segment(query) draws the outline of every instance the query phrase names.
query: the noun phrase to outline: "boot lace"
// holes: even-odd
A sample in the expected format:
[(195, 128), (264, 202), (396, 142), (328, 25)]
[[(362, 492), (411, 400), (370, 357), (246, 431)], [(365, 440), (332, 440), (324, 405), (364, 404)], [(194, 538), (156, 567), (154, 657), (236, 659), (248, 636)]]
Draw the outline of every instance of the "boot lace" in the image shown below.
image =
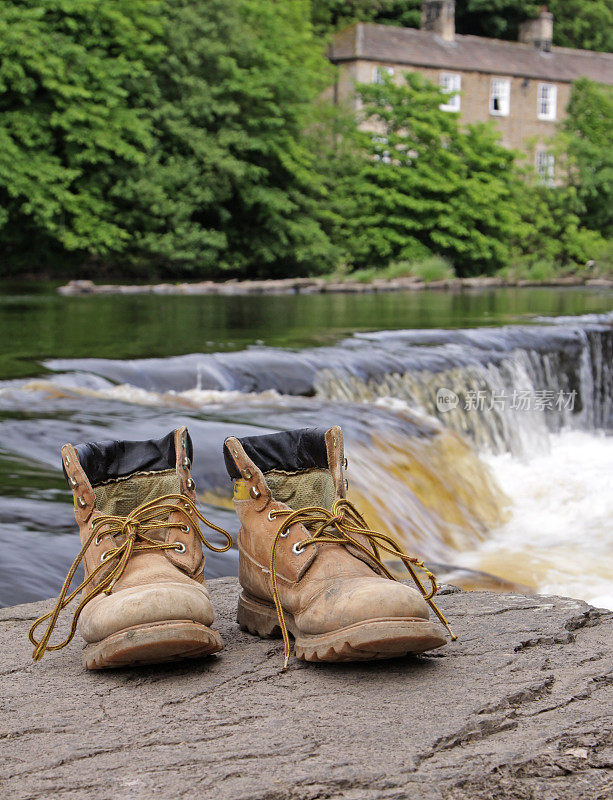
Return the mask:
[[(205, 518), (188, 497), (180, 494), (168, 494), (142, 504), (125, 516), (105, 514), (98, 516), (91, 525), (91, 532), (69, 570), (53, 610), (39, 617), (30, 628), (29, 639), (34, 646), (33, 659), (38, 662), (45, 652), (62, 649), (72, 640), (76, 632), (78, 620), (85, 606), (96, 596), (111, 593), (116, 582), (121, 578), (133, 554), (178, 549), (178, 543), (163, 542), (151, 538), (148, 533), (170, 527), (179, 527), (186, 532), (191, 528), (206, 547), (215, 552), (225, 552), (233, 545), (230, 534)], [(99, 538), (107, 535), (125, 537), (123, 542), (103, 553), (101, 562), (78, 587), (69, 593), (69, 589), (77, 569), (92, 542), (99, 544)], [(68, 606), (77, 595), (88, 587), (100, 572), (108, 568), (113, 561), (112, 567), (99, 583), (82, 597), (75, 610), (69, 634), (61, 643), (53, 645), (48, 643), (61, 611)], [(211, 544), (201, 531), (198, 520), (227, 538), (227, 545), (219, 547)], [(173, 512), (180, 512), (186, 521), (169, 525), (168, 517)], [(48, 620), (48, 624), (44, 634), (38, 641), (34, 635), (37, 628)]]
[[(276, 569), (276, 556), (278, 543), (295, 523), (302, 523), (309, 531), (310, 537), (294, 544), (295, 552), (300, 553), (307, 545), (329, 543), (355, 547), (375, 562), (389, 579), (397, 580), (382, 561), (381, 551), (397, 557), (402, 561), (424, 599), (447, 630), (453, 640), (457, 639), (446, 619), (433, 600), (438, 588), (435, 576), (420, 559), (405, 552), (401, 546), (389, 535), (370, 529), (365, 520), (351, 502), (345, 499), (337, 499), (330, 510), (320, 507), (307, 507), (294, 511), (278, 509), (270, 510), (269, 518), (285, 517), (277, 532), (271, 549), (270, 566), (270, 577), (274, 602), (284, 642), (284, 671), (287, 668), (290, 656), (290, 640), (279, 593)], [(423, 572), (430, 583), (429, 590), (425, 587), (416, 570)], [(367, 539), (372, 549), (355, 539), (354, 535), (361, 535)]]

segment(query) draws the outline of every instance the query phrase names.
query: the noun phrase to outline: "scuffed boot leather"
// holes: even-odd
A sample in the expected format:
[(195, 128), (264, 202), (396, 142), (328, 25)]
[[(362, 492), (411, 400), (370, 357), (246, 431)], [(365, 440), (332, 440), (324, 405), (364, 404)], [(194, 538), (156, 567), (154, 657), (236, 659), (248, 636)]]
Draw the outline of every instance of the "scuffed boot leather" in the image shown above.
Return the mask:
[[(72, 566), (54, 610), (37, 621), (30, 630), (30, 638), (35, 647), (33, 658), (38, 661), (46, 650), (60, 649), (72, 639), (77, 627), (87, 643), (83, 651), (83, 664), (88, 670), (199, 657), (222, 650), (221, 635), (210, 627), (215, 617), (205, 582), (203, 544), (221, 552), (231, 547), (231, 536), (203, 518), (196, 508), (195, 486), (190, 474), (192, 444), (185, 426), (156, 441), (88, 443), (74, 447), (68, 444), (62, 448), (63, 469), (72, 492), (82, 548)], [(61, 644), (49, 645), (49, 639), (59, 614), (82, 589), (82, 597), (77, 607), (69, 636)], [(202, 535), (198, 519), (226, 536), (228, 544), (215, 548)], [(68, 594), (68, 588), (80, 561), (84, 565), (85, 579), (79, 588)], [(35, 638), (35, 630), (48, 619), (48, 626), (40, 641)]]
[[(239, 577), (242, 588), (238, 608), (238, 622), (243, 629), (264, 637), (283, 635), (285, 646), (285, 666), (290, 654), (288, 631), (294, 636), (296, 657), (310, 661), (340, 661), (385, 658), (426, 651), (446, 644), (445, 629), (429, 619), (429, 605), (446, 627), (446, 621), (431, 599), (436, 590), (435, 578), (418, 559), (407, 555), (391, 537), (369, 530), (361, 515), (345, 497), (343, 437), (339, 426), (328, 429), (306, 429), (244, 439), (228, 438), (223, 449), (229, 475), (235, 479), (234, 503), (241, 525), (239, 536)], [(420, 591), (396, 581), (381, 560), (382, 552), (403, 560)], [(423, 585), (415, 569), (425, 572), (433, 585), (429, 592)]]

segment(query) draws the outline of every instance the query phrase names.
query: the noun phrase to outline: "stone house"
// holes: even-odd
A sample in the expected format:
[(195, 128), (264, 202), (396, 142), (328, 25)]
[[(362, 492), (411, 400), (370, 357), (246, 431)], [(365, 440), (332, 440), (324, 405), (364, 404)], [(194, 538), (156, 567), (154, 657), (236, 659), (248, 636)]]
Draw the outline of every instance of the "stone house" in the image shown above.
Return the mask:
[(532, 159), (543, 180), (553, 181), (555, 166), (554, 157), (547, 149), (547, 143), (565, 113), (573, 80), (583, 76), (602, 83), (613, 84), (613, 54), (557, 47), (552, 47), (554, 16), (543, 7), (538, 18), (522, 23), (518, 42), (455, 34), (455, 0), (423, 0), (421, 30), (373, 24), (357, 23), (337, 33), (331, 44), (329, 57), (339, 68), (333, 94), (335, 102), (356, 102), (354, 84), (380, 81), (385, 72), (400, 80), (406, 71), (418, 71), (448, 92), (456, 92), (442, 108), (451, 113), (460, 113), (465, 122), (494, 120), (506, 147), (522, 150)]

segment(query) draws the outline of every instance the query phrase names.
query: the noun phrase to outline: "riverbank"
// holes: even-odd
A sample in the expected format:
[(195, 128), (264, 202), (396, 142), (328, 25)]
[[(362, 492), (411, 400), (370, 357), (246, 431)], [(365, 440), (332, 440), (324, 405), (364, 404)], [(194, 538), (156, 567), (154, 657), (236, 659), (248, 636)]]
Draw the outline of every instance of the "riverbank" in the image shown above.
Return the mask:
[[(213, 796), (221, 800), (311, 800), (322, 797), (345, 797), (354, 800), (481, 800), (502, 797), (512, 800), (537, 796), (545, 800), (594, 800), (610, 791), (611, 726), (608, 711), (613, 700), (613, 688), (606, 670), (613, 653), (613, 615), (569, 598), (494, 594), (443, 589), (439, 603), (459, 636), (458, 641), (424, 656), (377, 662), (319, 665), (293, 660), (284, 674), (280, 641), (259, 639), (240, 631), (235, 621), (237, 579), (219, 579), (209, 584), (226, 650), (209, 660), (94, 673), (81, 669), (79, 641), (34, 665), (26, 630), (36, 616), (51, 607), (51, 600), (0, 610), (0, 684), (3, 700), (0, 727), (0, 784), (3, 796), (18, 800), (46, 796), (102, 800), (113, 797), (131, 798)], [(58, 638), (67, 632), (67, 618), (57, 629)]]
[(613, 278), (586, 278), (579, 276), (567, 276), (542, 281), (521, 279), (515, 280), (491, 277), (455, 278), (427, 282), (414, 277), (403, 277), (390, 280), (354, 281), (349, 278), (342, 280), (330, 280), (323, 278), (298, 278), (215, 282), (211, 281), (195, 282), (123, 285), (119, 284), (97, 284), (90, 280), (72, 280), (57, 289), (58, 293), (65, 296), (104, 295), (138, 295), (142, 294), (165, 295), (263, 295), (349, 293), (380, 293), (398, 291), (417, 291), (429, 289), (458, 291), (462, 290), (519, 287), (586, 287), (613, 289)]

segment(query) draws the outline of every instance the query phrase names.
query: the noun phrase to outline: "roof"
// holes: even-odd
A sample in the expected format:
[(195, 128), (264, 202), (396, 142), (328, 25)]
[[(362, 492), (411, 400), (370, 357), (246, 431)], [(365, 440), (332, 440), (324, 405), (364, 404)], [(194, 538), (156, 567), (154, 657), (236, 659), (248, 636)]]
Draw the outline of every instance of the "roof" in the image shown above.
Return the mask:
[(529, 44), (465, 35), (456, 35), (454, 41), (449, 42), (430, 31), (366, 23), (357, 23), (335, 34), (329, 53), (332, 62), (366, 60), (432, 68), (452, 69), (566, 82), (571, 82), (580, 77), (587, 77), (597, 82), (613, 84), (613, 54), (591, 51), (553, 47), (550, 53), (541, 51)]

